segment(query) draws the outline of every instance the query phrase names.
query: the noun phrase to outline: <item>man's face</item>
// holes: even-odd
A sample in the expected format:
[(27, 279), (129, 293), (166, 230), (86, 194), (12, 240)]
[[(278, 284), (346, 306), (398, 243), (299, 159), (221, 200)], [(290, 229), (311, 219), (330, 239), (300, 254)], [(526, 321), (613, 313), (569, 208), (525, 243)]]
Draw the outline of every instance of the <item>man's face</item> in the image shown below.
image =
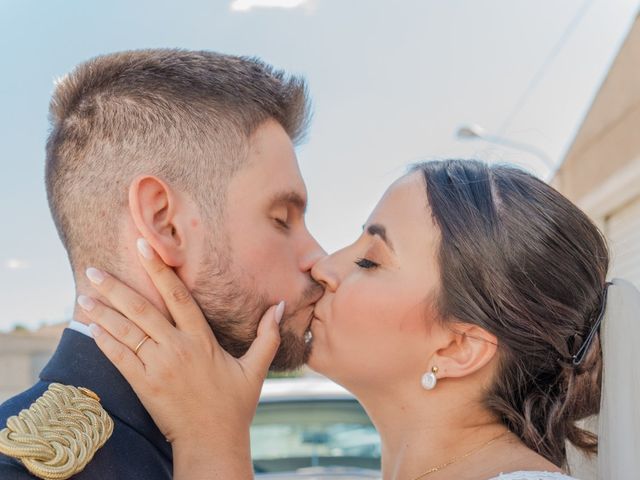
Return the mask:
[(248, 162), (232, 179), (228, 188), (223, 226), (224, 238), (210, 238), (210, 254), (203, 264), (193, 292), (221, 345), (234, 356), (242, 356), (255, 338), (258, 321), (269, 306), (284, 300), (286, 304), (285, 314), (281, 323), (281, 345), (271, 368), (279, 370), (297, 368), (305, 362), (308, 354), (305, 338), (312, 316), (314, 305), (324, 290), (310, 278), (311, 268), (324, 252), (306, 228), (304, 217), (307, 199), (306, 189), (300, 173), (292, 143), (283, 128), (276, 121), (267, 121), (250, 138)]

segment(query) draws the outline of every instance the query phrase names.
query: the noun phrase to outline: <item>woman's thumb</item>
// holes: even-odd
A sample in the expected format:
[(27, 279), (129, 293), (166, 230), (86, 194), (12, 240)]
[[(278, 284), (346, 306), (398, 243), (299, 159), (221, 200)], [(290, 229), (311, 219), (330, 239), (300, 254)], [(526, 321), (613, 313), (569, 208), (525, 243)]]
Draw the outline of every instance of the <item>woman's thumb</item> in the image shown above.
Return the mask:
[(257, 334), (256, 338), (247, 352), (242, 358), (243, 363), (252, 370), (266, 376), (270, 366), (280, 345), (280, 333), (279, 326), (285, 310), (285, 302), (283, 301), (277, 305), (270, 307), (262, 317), (258, 326)]

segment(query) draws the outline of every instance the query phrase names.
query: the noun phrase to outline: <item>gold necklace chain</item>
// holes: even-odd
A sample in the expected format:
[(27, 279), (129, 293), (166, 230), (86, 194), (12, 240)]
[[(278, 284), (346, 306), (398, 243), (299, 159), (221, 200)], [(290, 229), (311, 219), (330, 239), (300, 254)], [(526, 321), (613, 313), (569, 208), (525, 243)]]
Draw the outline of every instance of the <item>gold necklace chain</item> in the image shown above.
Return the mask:
[(465, 458), (475, 453), (491, 444), (507, 434), (510, 431), (506, 431), (499, 435), (489, 440), (489, 441), (459, 457), (455, 457), (448, 461), (440, 465), (431, 468), (425, 472), (414, 478), (413, 480), (418, 480), (430, 474), (438, 471), (452, 464), (457, 461)]

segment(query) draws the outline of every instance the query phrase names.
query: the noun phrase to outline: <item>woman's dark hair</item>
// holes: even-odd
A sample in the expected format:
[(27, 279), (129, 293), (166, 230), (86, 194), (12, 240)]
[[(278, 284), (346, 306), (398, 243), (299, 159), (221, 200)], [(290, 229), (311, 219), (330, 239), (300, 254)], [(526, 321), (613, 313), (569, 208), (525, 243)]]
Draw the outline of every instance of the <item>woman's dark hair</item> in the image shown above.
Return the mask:
[(440, 230), (439, 263), (441, 274), (441, 289), (436, 296), (436, 309), (441, 319), (460, 321), (478, 325), (498, 338), (500, 361), (492, 387), (487, 391), (484, 399), (486, 407), (529, 447), (560, 467), (566, 466), (566, 439), (588, 454), (597, 452), (597, 436), (577, 426), (576, 421), (599, 412), (602, 363), (599, 338), (595, 338), (583, 362), (575, 368), (570, 361), (588, 334), (601, 306), (609, 261), (608, 249), (603, 235), (585, 214), (552, 187), (530, 174), (511, 166), (489, 165), (474, 160), (447, 160), (417, 164), (411, 171), (423, 173), (431, 213)]

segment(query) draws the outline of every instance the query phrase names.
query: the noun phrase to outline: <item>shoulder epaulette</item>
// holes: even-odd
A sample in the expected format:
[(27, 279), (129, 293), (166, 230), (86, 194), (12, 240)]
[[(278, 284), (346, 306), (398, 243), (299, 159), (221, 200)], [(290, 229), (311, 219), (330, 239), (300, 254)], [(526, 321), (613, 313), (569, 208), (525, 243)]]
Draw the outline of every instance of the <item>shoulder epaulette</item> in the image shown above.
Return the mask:
[(113, 432), (113, 421), (100, 403), (100, 398), (89, 389), (52, 383), (46, 392), (26, 409), (8, 419), (6, 427), (0, 431), (0, 453), (20, 460), (30, 473), (39, 478), (47, 480), (65, 480), (82, 471), (92, 459), (94, 455), (106, 442)]

